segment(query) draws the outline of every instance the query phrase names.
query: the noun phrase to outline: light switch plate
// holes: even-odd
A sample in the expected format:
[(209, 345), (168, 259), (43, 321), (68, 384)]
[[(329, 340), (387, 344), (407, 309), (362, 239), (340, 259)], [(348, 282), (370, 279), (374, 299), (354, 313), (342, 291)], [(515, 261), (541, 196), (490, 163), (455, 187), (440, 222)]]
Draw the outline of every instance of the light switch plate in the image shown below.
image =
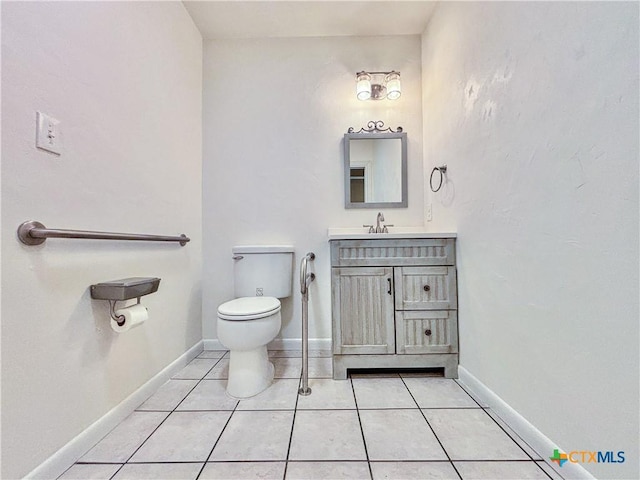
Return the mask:
[(426, 219), (428, 222), (432, 221), (432, 204), (430, 203), (426, 205), (426, 211), (425, 213)]
[(62, 142), (60, 125), (60, 121), (48, 115), (41, 112), (37, 112), (36, 147), (61, 156), (62, 150)]

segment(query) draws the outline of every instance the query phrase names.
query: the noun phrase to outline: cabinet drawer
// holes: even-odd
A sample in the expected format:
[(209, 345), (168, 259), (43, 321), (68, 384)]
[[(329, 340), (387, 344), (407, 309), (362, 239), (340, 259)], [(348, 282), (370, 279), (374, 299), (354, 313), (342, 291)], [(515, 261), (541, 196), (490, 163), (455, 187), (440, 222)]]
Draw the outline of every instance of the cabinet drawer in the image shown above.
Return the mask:
[(398, 354), (448, 353), (458, 353), (457, 311), (396, 311), (396, 350)]
[(455, 239), (451, 238), (443, 239), (388, 239), (366, 240), (330, 240), (331, 252), (331, 266), (336, 267), (367, 266), (425, 265), (455, 265), (455, 256), (454, 243)]
[(395, 309), (400, 310), (446, 310), (457, 309), (456, 280), (456, 271), (454, 267), (398, 267), (394, 269), (395, 291)]

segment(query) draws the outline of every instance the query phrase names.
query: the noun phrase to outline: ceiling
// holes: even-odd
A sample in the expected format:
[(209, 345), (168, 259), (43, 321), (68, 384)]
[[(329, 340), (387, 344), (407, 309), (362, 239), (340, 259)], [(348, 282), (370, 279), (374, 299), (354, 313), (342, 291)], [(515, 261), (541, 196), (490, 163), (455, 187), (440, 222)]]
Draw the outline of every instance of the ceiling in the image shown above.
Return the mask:
[(433, 1), (316, 1), (306, 0), (290, 1), (268, 0), (259, 1), (219, 0), (199, 1), (182, 0), (185, 6), (202, 35), (206, 39), (284, 37), (365, 36), (422, 34), (437, 3)]

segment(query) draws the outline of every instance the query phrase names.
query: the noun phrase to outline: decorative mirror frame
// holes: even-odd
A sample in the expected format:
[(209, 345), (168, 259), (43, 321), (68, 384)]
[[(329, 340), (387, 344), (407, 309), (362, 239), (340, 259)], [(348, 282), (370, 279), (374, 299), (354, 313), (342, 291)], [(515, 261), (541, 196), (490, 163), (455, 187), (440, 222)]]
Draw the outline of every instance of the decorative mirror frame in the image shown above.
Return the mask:
[[(358, 132), (354, 132), (354, 127), (349, 127), (348, 133), (344, 134), (344, 179), (345, 209), (368, 208), (406, 208), (408, 204), (407, 158), (407, 135), (400, 126), (395, 131), (391, 127), (385, 128), (383, 121), (370, 121), (367, 125), (368, 128), (361, 128)], [(401, 139), (401, 201), (397, 202), (351, 202), (351, 176), (350, 139)]]

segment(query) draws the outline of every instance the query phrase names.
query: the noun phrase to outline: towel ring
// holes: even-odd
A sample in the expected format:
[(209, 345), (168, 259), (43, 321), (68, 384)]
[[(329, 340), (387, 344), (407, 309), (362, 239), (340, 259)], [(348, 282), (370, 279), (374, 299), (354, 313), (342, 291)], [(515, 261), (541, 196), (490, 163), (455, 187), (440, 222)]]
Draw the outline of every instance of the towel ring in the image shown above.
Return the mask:
[[(443, 182), (443, 177), (447, 170), (447, 167), (448, 166), (444, 165), (439, 167), (434, 167), (431, 173), (430, 178), (430, 187), (432, 192), (437, 192), (441, 189)], [(433, 182), (433, 178), (434, 174), (437, 170), (440, 174), (440, 180), (438, 184), (437, 188), (434, 189)]]

